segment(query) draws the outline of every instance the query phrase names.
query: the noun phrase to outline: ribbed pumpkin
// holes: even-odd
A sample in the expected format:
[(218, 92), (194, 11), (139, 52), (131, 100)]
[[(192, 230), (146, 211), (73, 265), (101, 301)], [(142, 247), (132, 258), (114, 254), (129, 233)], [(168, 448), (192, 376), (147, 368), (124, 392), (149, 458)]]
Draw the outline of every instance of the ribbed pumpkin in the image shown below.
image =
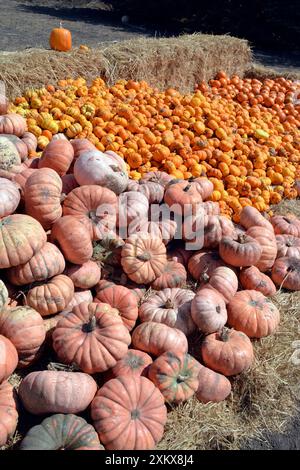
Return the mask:
[(41, 349), (41, 347), (45, 339), (45, 331), (42, 318), (40, 314), (32, 308), (25, 306), (20, 306), (15, 308), (5, 310), (0, 313), (0, 334), (4, 336), (10, 340), (17, 350), (19, 360), (18, 364), (18, 368), (26, 367), (34, 362), (39, 356)]
[(25, 184), (24, 193), (26, 213), (39, 221), (44, 228), (46, 230), (50, 228), (54, 222), (60, 218), (62, 214), (61, 200), (62, 188), (62, 182), (57, 172), (49, 168), (42, 168), (35, 171), (27, 180)]
[(98, 433), (100, 439), (107, 450), (148, 450), (153, 449), (162, 438), (167, 417), (167, 410), (164, 403), (164, 399), (161, 393), (150, 380), (144, 377), (130, 377), (120, 376), (120, 377), (110, 380), (102, 387), (99, 390), (91, 405), (91, 414), (94, 426)]
[(146, 182), (146, 181), (159, 183), (161, 186), (165, 187), (167, 186), (169, 182), (173, 180), (173, 177), (167, 173), (162, 171), (157, 171), (153, 172), (149, 172), (144, 174), (142, 178), (142, 182)]
[(259, 243), (253, 238), (246, 234), (240, 234), (233, 238), (227, 236), (222, 238), (219, 245), (219, 253), (222, 259), (227, 263), (233, 266), (238, 267), (248, 266), (255, 265), (260, 259), (262, 253), (262, 249)]
[(4, 336), (0, 335), (0, 383), (5, 380), (13, 373), (17, 366), (18, 362), (18, 356), (17, 351), (15, 347), (9, 339)]
[(130, 334), (115, 309), (106, 304), (89, 303), (84, 302), (73, 308), (73, 311), (59, 321), (53, 333), (53, 346), (59, 358), (63, 363), (70, 364), (75, 364), (82, 370), (90, 374), (97, 372), (103, 372), (115, 366), (118, 360), (125, 356), (128, 350), (128, 346), (131, 341)]
[(177, 262), (173, 261), (168, 261), (163, 270), (162, 274), (152, 282), (151, 287), (156, 290), (161, 290), (167, 288), (183, 287), (186, 283), (187, 279), (187, 274), (185, 269), (183, 265)]
[(244, 289), (249, 290), (255, 290), (260, 292), (264, 295), (268, 297), (268, 296), (272, 296), (276, 294), (276, 288), (274, 284), (270, 278), (265, 274), (259, 271), (258, 267), (252, 266), (242, 270), (239, 274), (239, 279), (241, 284)]
[(19, 204), (20, 200), (20, 193), (16, 184), (9, 180), (4, 178), (0, 178), (0, 218), (7, 216), (15, 212)]
[(21, 265), (10, 268), (7, 272), (7, 276), (10, 282), (15, 285), (23, 285), (30, 284), (37, 281), (44, 281), (63, 272), (65, 268), (65, 261), (63, 256), (59, 249), (53, 244), (47, 241), (44, 246), (26, 263)]
[(87, 302), (89, 303), (93, 302), (93, 296), (91, 290), (87, 290), (77, 289), (74, 293), (73, 297), (69, 303), (66, 308), (67, 311), (72, 311), (74, 307), (78, 305), (83, 302)]
[(200, 187), (195, 182), (181, 181), (175, 181), (169, 183), (165, 191), (164, 198), (165, 203), (177, 214), (183, 215), (183, 214), (187, 215), (196, 214), (197, 210), (202, 202), (201, 191)]
[(157, 238), (161, 238), (164, 244), (168, 244), (174, 237), (176, 232), (177, 226), (177, 222), (169, 219), (165, 219), (162, 221), (156, 222), (152, 221), (148, 221), (148, 219), (144, 219), (140, 220), (138, 219), (132, 222), (128, 227), (128, 236), (136, 234), (146, 233), (151, 234), (152, 237)]
[[(119, 228), (123, 230), (131, 224), (135, 224), (141, 220), (147, 219), (149, 207), (149, 203), (147, 198), (142, 194), (136, 191), (129, 191), (123, 193), (119, 195), (118, 216), (117, 223)], [(123, 238), (127, 238), (122, 236), (122, 232), (120, 232), (120, 236)]]
[(114, 378), (121, 376), (127, 376), (125, 377), (131, 376), (135, 377), (147, 374), (148, 366), (153, 362), (151, 357), (145, 352), (133, 349), (129, 349), (126, 355), (116, 363), (116, 365), (112, 368), (110, 372)]
[(18, 420), (18, 413), (16, 407), (16, 401), (14, 395), (14, 391), (12, 385), (7, 381), (3, 381), (0, 385), (0, 447), (6, 444), (10, 436), (12, 436), (16, 429)]
[(54, 170), (61, 176), (65, 175), (70, 167), (74, 157), (74, 152), (73, 148), (71, 144), (68, 140), (56, 140), (50, 142), (45, 149), (42, 154), (42, 156), (39, 161), (39, 168), (50, 168)]
[(198, 376), (200, 368), (200, 364), (191, 356), (189, 354), (185, 354), (167, 351), (156, 359), (149, 367), (148, 378), (154, 383), (164, 396), (166, 402), (171, 403), (178, 404), (187, 400), (193, 396), (198, 387), (199, 383)]
[(227, 320), (227, 314), (225, 302), (223, 296), (217, 291), (204, 287), (199, 290), (192, 301), (191, 308), (191, 315), (193, 320), (200, 330), (201, 331), (206, 334), (213, 333), (223, 328)]
[(264, 227), (272, 231), (272, 226), (270, 222), (265, 218), (263, 216), (255, 207), (249, 206), (245, 206), (242, 210), (240, 216), (240, 223), (244, 228), (248, 229), (253, 226), (259, 226)]
[(19, 137), (22, 137), (23, 135), (27, 130), (27, 126), (26, 119), (20, 115), (18, 114), (11, 113), (4, 115), (0, 116), (0, 134), (12, 134)]
[(27, 146), (28, 152), (35, 152), (37, 148), (37, 139), (35, 135), (33, 133), (29, 132), (25, 132), (22, 137), (22, 140), (25, 144)]
[(295, 217), (296, 216), (290, 214), (290, 215), (286, 216), (276, 215), (271, 218), (271, 222), (273, 226), (275, 234), (282, 234), (291, 235), (295, 237), (300, 237), (300, 220)]
[(225, 400), (231, 391), (231, 384), (229, 380), (223, 375), (213, 371), (206, 367), (201, 365), (200, 368), (199, 375), (198, 373), (199, 384), (198, 388), (195, 394), (198, 400), (204, 403), (213, 402), (219, 402)]
[(31, 259), (43, 246), (46, 242), (47, 239), (46, 234), (40, 223), (28, 215), (18, 214), (14, 214), (0, 220), (0, 269), (7, 268), (25, 263)]
[(277, 253), (277, 245), (275, 236), (273, 231), (271, 231), (263, 227), (253, 226), (248, 229), (246, 233), (251, 237), (257, 241), (261, 247), (262, 251), (261, 255), (258, 262), (257, 261), (256, 266), (261, 272), (265, 272), (271, 269), (275, 261)]
[(300, 259), (296, 258), (284, 257), (282, 258), (278, 258), (275, 262), (272, 269), (272, 279), (279, 288), (283, 287), (287, 289), (292, 291), (296, 291), (300, 290)]
[(95, 146), (87, 139), (81, 139), (77, 138), (70, 141), (70, 142), (74, 150), (74, 158), (77, 159), (80, 155), (82, 153), (88, 150), (95, 150)]
[(22, 441), (20, 446), (20, 450), (37, 450), (41, 451), (52, 450), (70, 450), (81, 451), (102, 450), (104, 449), (100, 442), (97, 434), (93, 426), (89, 424), (81, 417), (71, 414), (55, 414), (43, 420), (41, 424), (31, 428)]
[(193, 278), (201, 282), (201, 281), (205, 280), (206, 276), (210, 276), (215, 269), (222, 266), (227, 265), (222, 259), (217, 251), (210, 251), (202, 250), (197, 252), (189, 258), (188, 265), (188, 269)]
[(276, 235), (277, 249), (277, 258), (286, 257), (292, 258), (296, 258), (300, 259), (300, 239), (291, 235), (284, 234), (282, 235)]
[(90, 260), (80, 265), (68, 265), (64, 272), (64, 274), (68, 276), (72, 280), (75, 287), (82, 289), (89, 289), (95, 286), (99, 282), (101, 275), (101, 270), (99, 266), (96, 262)]
[(226, 303), (228, 303), (236, 293), (238, 289), (238, 279), (234, 271), (230, 267), (222, 266), (217, 268), (212, 272), (210, 276), (205, 273), (203, 275), (204, 282), (203, 283), (206, 287), (215, 289), (222, 295)]
[(51, 315), (64, 310), (71, 300), (74, 294), (74, 286), (71, 279), (64, 275), (61, 274), (54, 277), (44, 284), (41, 284), (29, 290), (26, 298), (27, 304), (36, 310), (43, 316)]

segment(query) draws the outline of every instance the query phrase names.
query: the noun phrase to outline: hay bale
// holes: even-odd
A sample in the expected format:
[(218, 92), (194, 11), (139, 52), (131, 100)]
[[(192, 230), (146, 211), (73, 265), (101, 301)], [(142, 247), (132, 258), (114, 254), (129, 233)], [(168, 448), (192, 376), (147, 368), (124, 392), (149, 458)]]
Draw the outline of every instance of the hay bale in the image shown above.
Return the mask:
[(280, 76), (292, 80), (300, 80), (300, 71), (299, 67), (287, 67), (277, 66), (273, 67), (273, 66), (264, 65), (260, 63), (253, 62), (245, 73), (245, 77), (254, 78), (261, 80), (268, 78), (274, 79)]
[(142, 38), (114, 43), (104, 44), (97, 48), (84, 53), (77, 49), (67, 53), (62, 53), (46, 50), (32, 49), (20, 52), (4, 53), (0, 54), (0, 78), (5, 84), (7, 88), (7, 95), (12, 98), (21, 93), (28, 87), (39, 87), (47, 83), (54, 83), (58, 80), (68, 77), (73, 78), (83, 76), (89, 80), (98, 76), (105, 77), (110, 85), (120, 78), (126, 79), (147, 80), (152, 86), (162, 89), (168, 87), (178, 88), (182, 92), (191, 92), (198, 81), (210, 79), (221, 69), (225, 70), (229, 75), (236, 74), (243, 75), (251, 60), (251, 52), (248, 41), (225, 35), (221, 36), (194, 34), (170, 38)]

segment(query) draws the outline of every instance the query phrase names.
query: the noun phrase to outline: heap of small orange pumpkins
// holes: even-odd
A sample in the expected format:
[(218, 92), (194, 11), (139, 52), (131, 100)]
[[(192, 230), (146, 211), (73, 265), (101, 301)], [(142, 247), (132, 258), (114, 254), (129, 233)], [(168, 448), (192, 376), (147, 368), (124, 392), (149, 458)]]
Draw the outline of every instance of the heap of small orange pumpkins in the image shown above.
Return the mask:
[(101, 151), (113, 150), (124, 158), (130, 177), (137, 180), (150, 171), (164, 171), (176, 178), (185, 179), (192, 177), (207, 176), (215, 187), (210, 199), (219, 202), (222, 214), (229, 216), (238, 223), (243, 206), (251, 205), (261, 212), (269, 210), (270, 205), (279, 203), (282, 198), (295, 199), (298, 193), (294, 184), (299, 175), (300, 141), (299, 97), (297, 93), (297, 83), (284, 78), (259, 80), (234, 76), (230, 78), (221, 71), (214, 80), (199, 84), (194, 93), (184, 95), (173, 89), (161, 91), (151, 87), (144, 81), (120, 80), (110, 87), (100, 78), (96, 78), (89, 87), (84, 78), (60, 80), (57, 86), (49, 85), (44, 88), (27, 90), (24, 95), (16, 98), (9, 109), (26, 117), (29, 129), (37, 138), (39, 147), (42, 151), (56, 134), (63, 133), (69, 138), (87, 138)]
[[(4, 114), (0, 120), (0, 445), (4, 446), (17, 427), (18, 414), (16, 400), (9, 377), (16, 370), (34, 367), (22, 380), (18, 390), (18, 398), (27, 412), (41, 417), (41, 423), (30, 429), (20, 444), (21, 449), (147, 449), (153, 448), (162, 438), (167, 418), (167, 406), (184, 402), (194, 396), (203, 403), (223, 401), (231, 392), (231, 377), (246, 372), (255, 360), (252, 341), (275, 333), (280, 320), (279, 311), (270, 298), (280, 288), (300, 291), (300, 221), (291, 215), (266, 218), (253, 206), (242, 207), (239, 226), (220, 213), (220, 205), (211, 199), (215, 189), (213, 181), (201, 175), (185, 180), (158, 170), (144, 173), (139, 180), (129, 179), (125, 161), (111, 149), (103, 153), (88, 139), (67, 140), (63, 135), (55, 135), (39, 157), (35, 156), (37, 140), (27, 129), (26, 120), (18, 114)], [(152, 208), (161, 210), (164, 217), (148, 218)], [(90, 424), (79, 415), (88, 408), (91, 413)], [(43, 366), (48, 353), (58, 362)], [(197, 249), (188, 249), (184, 242), (194, 244)]]

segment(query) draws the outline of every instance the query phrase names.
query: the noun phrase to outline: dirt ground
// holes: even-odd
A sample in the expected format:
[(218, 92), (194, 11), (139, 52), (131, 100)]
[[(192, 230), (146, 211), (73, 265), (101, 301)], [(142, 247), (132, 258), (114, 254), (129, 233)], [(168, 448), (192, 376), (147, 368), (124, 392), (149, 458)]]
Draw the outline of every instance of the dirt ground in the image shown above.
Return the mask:
[[(93, 8), (89, 9), (83, 8), (72, 9), (68, 8), (54, 9), (55, 2), (38, 1), (41, 6), (37, 6), (32, 2), (9, 0), (0, 0), (0, 51), (13, 51), (33, 47), (48, 48), (48, 39), (50, 31), (62, 21), (64, 26), (72, 31), (74, 47), (84, 43), (92, 47), (97, 46), (100, 42), (115, 41), (143, 36), (168, 35), (165, 31), (152, 31), (142, 26), (123, 24), (120, 17), (115, 16), (112, 12)], [(244, 448), (251, 449), (281, 449), (300, 450), (300, 415), (292, 421), (289, 431), (279, 434), (269, 434), (266, 430), (265, 441), (252, 441), (245, 444)], [(261, 51), (257, 51), (256, 56), (257, 61), (280, 68), (283, 67), (300, 70), (300, 58), (291, 53), (286, 56), (279, 56)], [(69, 5), (73, 2), (67, 1)]]

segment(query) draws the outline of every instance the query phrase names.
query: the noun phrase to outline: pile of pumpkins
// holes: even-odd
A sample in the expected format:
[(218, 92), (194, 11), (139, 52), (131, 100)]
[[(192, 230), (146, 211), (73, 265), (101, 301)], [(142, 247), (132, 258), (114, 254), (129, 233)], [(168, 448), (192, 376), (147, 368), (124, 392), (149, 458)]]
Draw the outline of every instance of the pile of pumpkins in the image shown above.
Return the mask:
[[(39, 158), (27, 158), (30, 151), (35, 151), (36, 141), (26, 132), (26, 120), (20, 116), (5, 115), (0, 118), (0, 305), (0, 446), (4, 446), (16, 429), (18, 417), (16, 398), (8, 377), (16, 371), (34, 366), (35, 371), (25, 374), (18, 388), (18, 399), (29, 413), (41, 416), (41, 424), (31, 428), (20, 444), (20, 449), (153, 449), (162, 438), (167, 418), (167, 406), (177, 405), (195, 396), (203, 403), (223, 401), (231, 392), (231, 377), (247, 371), (255, 359), (251, 340), (274, 334), (281, 318), (271, 298), (279, 287), (300, 291), (300, 221), (294, 216), (275, 216), (268, 220), (251, 206), (243, 207), (239, 226), (221, 214), (218, 203), (209, 200), (214, 185), (205, 177), (178, 180), (161, 171), (147, 173), (138, 181), (129, 179), (123, 159), (111, 151), (101, 153), (86, 139), (69, 140), (60, 135), (53, 139)], [(174, 214), (157, 221), (148, 220), (152, 207), (174, 208)], [(39, 365), (49, 349), (58, 361), (46, 369)], [(202, 234), (196, 250), (187, 250), (184, 242), (192, 242), (198, 233)], [(90, 424), (79, 415), (88, 408), (90, 412)], [(190, 208), (190, 215), (180, 220), (180, 210)], [(183, 233), (180, 240), (177, 235), (179, 227)]]

